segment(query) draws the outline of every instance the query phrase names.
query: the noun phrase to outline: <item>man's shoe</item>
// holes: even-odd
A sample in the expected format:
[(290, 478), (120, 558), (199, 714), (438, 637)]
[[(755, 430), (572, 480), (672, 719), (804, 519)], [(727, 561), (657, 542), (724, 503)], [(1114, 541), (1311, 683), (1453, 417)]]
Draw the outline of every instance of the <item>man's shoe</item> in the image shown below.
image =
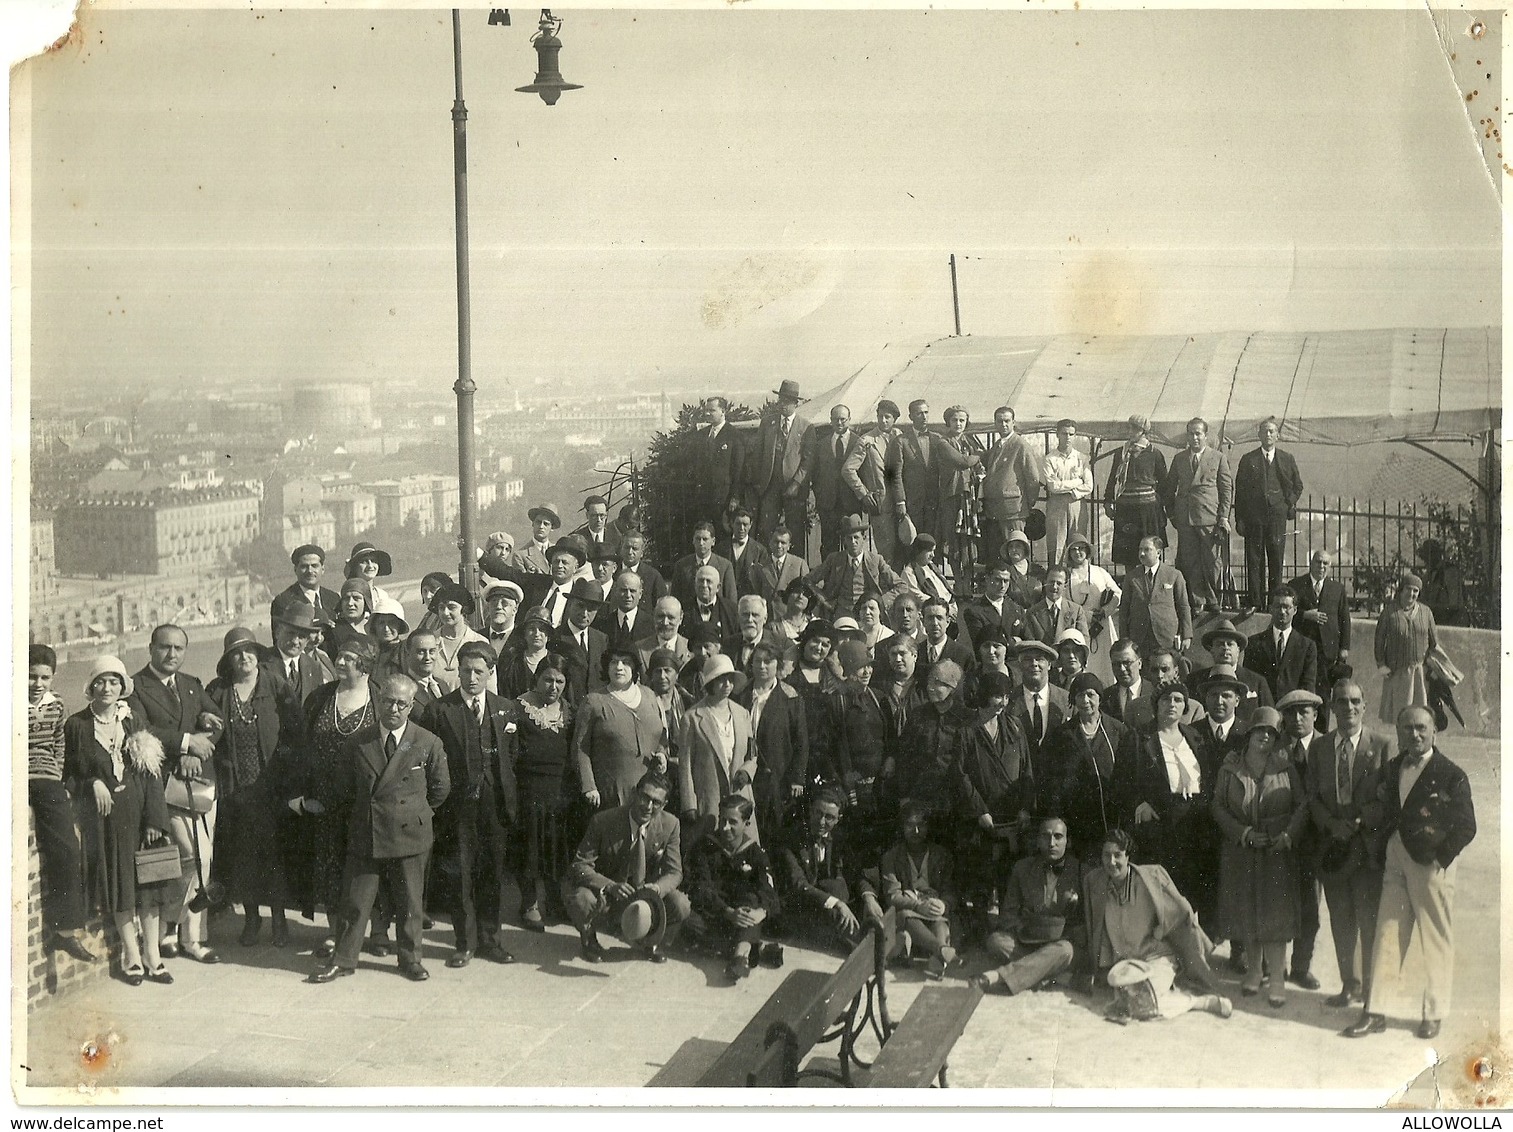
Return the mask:
[(1342, 1031), (1342, 1035), (1351, 1038), (1359, 1038), (1371, 1034), (1384, 1032), (1386, 1028), (1386, 1020), (1384, 1015), (1372, 1013), (1364, 1013), (1357, 1022)]
[(970, 981), (972, 985), (976, 987), (984, 994), (988, 994), (992, 992), (998, 982), (997, 978), (991, 973), (982, 973), (972, 977)]
[(433, 918), (429, 916), (423, 916), (422, 921), (422, 930), (430, 930), (435, 926), (435, 922)]
[(1291, 971), (1286, 975), (1286, 980), (1308, 991), (1316, 991), (1320, 989), (1321, 985), (1318, 979), (1308, 971)]
[(580, 940), (580, 953), (582, 958), (588, 962), (595, 963), (603, 962), (606, 956), (604, 948), (596, 937), (582, 936)]
[(180, 955), (180, 945), (177, 939), (163, 939), (160, 943), (160, 956), (165, 959), (176, 958)]
[(470, 962), (473, 956), (472, 950), (464, 949), (458, 949), (447, 959), (445, 965), (449, 968), (462, 968), (467, 966)]
[(944, 958), (939, 955), (935, 955), (928, 960), (925, 971), (925, 978), (934, 981), (940, 981), (944, 976), (946, 965)]
[(663, 964), (667, 962), (667, 957), (663, 951), (658, 947), (654, 947), (646, 950), (645, 955), (646, 960), (654, 964)]
[(78, 938), (74, 936), (58, 936), (55, 942), (55, 948), (82, 962), (97, 962), (97, 956)]
[(370, 937), (363, 947), (364, 951), (371, 955), (381, 958), (389, 956), (393, 953), (393, 945), (385, 938)]
[(1441, 1028), (1441, 1020), (1423, 1019), (1416, 1030), (1416, 1036), (1423, 1040), (1431, 1040), (1439, 1035)]
[(289, 934), (287, 920), (282, 917), (273, 919), (271, 926), (271, 942), (275, 948), (285, 948), (289, 941)]
[(1325, 999), (1325, 1005), (1334, 1008), (1344, 1008), (1350, 1006), (1352, 1002), (1359, 1001), (1360, 997), (1359, 992), (1354, 992), (1347, 989)]
[(736, 982), (749, 977), (751, 968), (748, 960), (743, 956), (738, 956), (729, 961), (725, 969), (726, 977), (732, 981)]
[(478, 952), (478, 956), (500, 964), (507, 964), (515, 962), (514, 955), (496, 942), (483, 945)]
[(183, 952), (190, 958), (207, 965), (217, 964), (221, 962), (221, 958), (215, 949), (203, 943), (191, 945), (187, 944), (183, 945)]
[(356, 969), (341, 967), (333, 964), (315, 972), (306, 978), (306, 982), (318, 984), (331, 982), (338, 978), (354, 975)]
[(328, 937), (319, 944), (313, 951), (313, 956), (318, 959), (327, 960), (334, 954), (336, 946), (336, 942), (334, 938)]
[(239, 939), (240, 944), (247, 947), (254, 946), (257, 942), (261, 927), (261, 916), (248, 916), (245, 921)]
[(525, 929), (534, 932), (545, 932), (546, 926), (539, 908), (532, 907), (521, 911), (522, 922)]
[(400, 971), (404, 976), (412, 981), (419, 982), (426, 981), (429, 977), (429, 972), (420, 961), (401, 966)]

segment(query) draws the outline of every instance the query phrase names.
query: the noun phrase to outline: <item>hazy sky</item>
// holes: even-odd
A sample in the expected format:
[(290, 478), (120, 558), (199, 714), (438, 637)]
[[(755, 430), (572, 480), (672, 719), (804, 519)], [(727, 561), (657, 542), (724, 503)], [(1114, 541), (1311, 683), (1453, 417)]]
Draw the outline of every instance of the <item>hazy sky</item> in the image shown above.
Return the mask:
[[(964, 330), (984, 335), (1486, 325), (1500, 321), (1500, 209), (1425, 11), (1340, 13), (564, 11), (562, 72), (583, 86), (550, 108), (512, 89), (532, 80), (534, 9), (513, 9), (514, 27), (490, 28), (482, 10), (463, 14), (469, 132), (475, 374), (487, 390), (563, 380), (584, 391), (629, 381), (676, 391), (797, 376), (815, 391), (838, 382), (890, 342), (951, 332), (947, 253), (959, 254)], [(145, 12), (91, 12), (80, 43), (33, 64), (34, 380), (92, 385), (121, 378), (434, 378), (443, 391), (455, 375), (450, 22), (447, 12)]]

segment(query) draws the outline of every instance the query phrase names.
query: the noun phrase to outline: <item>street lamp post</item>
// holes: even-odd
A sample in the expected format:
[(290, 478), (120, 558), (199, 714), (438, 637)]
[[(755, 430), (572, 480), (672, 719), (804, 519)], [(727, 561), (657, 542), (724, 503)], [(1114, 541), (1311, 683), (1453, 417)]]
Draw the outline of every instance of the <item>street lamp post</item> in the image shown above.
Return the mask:
[[(459, 488), (459, 582), (471, 592), (476, 592), (477, 576), (474, 527), (477, 511), (477, 465), (474, 440), (474, 398), (477, 388), (471, 372), (471, 341), (466, 127), (467, 113), (463, 96), (460, 10), (452, 9), (455, 96), (452, 111), (454, 147), (454, 186), (458, 331), (458, 376), (453, 388), (457, 401)], [(536, 82), (516, 90), (539, 95), (545, 105), (554, 105), (564, 90), (581, 89), (580, 85), (563, 82), (557, 61), (562, 45), (556, 34), (562, 23), (544, 8), (533, 43), (538, 55)], [(490, 15), (489, 22), (508, 24), (508, 12)]]

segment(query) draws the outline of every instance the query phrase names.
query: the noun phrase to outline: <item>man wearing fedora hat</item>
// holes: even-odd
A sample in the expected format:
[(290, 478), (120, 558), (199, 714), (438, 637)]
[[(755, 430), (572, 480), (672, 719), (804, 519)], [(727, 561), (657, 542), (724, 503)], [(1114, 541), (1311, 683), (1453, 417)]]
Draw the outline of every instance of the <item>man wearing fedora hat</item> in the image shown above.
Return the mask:
[(981, 490), (984, 546), (995, 556), (1009, 531), (1024, 529), (1024, 520), (1038, 498), (1044, 474), (1040, 459), (1023, 436), (1015, 431), (1016, 415), (1012, 407), (1005, 405), (994, 410), (996, 434), (983, 461), (984, 474)]
[(1241, 660), (1249, 639), (1229, 620), (1223, 617), (1212, 624), (1201, 640), (1213, 659), (1213, 666), (1194, 670), (1188, 677), (1189, 689), (1200, 698), (1204, 697), (1203, 685), (1220, 666), (1224, 666), (1227, 675), (1242, 685), (1238, 715), (1246, 717), (1257, 708), (1274, 706), (1274, 698), (1270, 687), (1261, 675), (1243, 666)]
[(583, 579), (572, 582), (564, 620), (551, 640), (551, 651), (562, 655), (568, 670), (566, 674), (573, 701), (581, 700), (589, 690), (597, 690), (601, 683), (601, 659), (609, 641), (604, 633), (592, 627), (593, 620), (603, 603), (594, 584)]
[(273, 645), (262, 649), (261, 658), (264, 663), (278, 670), (293, 689), (301, 705), (313, 691), (336, 678), (335, 671), (323, 651), (314, 646), (322, 626), (313, 607), (301, 602), (294, 602), (275, 609), (273, 621)]
[(808, 574), (806, 581), (817, 589), (832, 611), (852, 610), (865, 592), (875, 592), (883, 595), (884, 606), (908, 590), (908, 585), (879, 554), (868, 549), (869, 523), (865, 516), (854, 514), (845, 516), (840, 525), (841, 548), (828, 555), (820, 565)]
[[(691, 910), (687, 897), (679, 890), (683, 874), (678, 820), (665, 812), (672, 785), (663, 773), (650, 769), (639, 781), (631, 798), (625, 805), (601, 811), (592, 817), (570, 865), (566, 905), (571, 921), (579, 931), (582, 957), (592, 963), (602, 962), (606, 955), (597, 933), (606, 922), (620, 922), (623, 927), (634, 927), (648, 959), (655, 963), (665, 962), (659, 934), (654, 931), (657, 903), (670, 936)], [(623, 916), (629, 905), (656, 895), (646, 909)]]
[(315, 543), (298, 546), (291, 554), (290, 558), (297, 579), (271, 600), (271, 620), (276, 623), (283, 612), (296, 605), (307, 605), (316, 616), (316, 621), (335, 622), (340, 600), (338, 593), (320, 584), (325, 569), (325, 550)]
[(555, 629), (564, 623), (574, 581), (578, 578), (578, 571), (586, 564), (588, 557), (587, 552), (579, 539), (573, 536), (567, 536), (559, 540), (549, 548), (548, 555), (550, 584), (541, 596), (539, 603)]
[(776, 391), (777, 407), (764, 414), (758, 428), (755, 442), (746, 461), (746, 503), (756, 511), (758, 536), (765, 541), (779, 524), (786, 526), (793, 536), (793, 547), (801, 556), (807, 553), (807, 500), (810, 471), (814, 455), (813, 424), (796, 412), (803, 399), (796, 381), (785, 378)]
[(561, 528), (561, 520), (555, 508), (548, 505), (538, 505), (529, 509), (528, 518), (532, 526), (532, 540), (517, 553), (516, 560), (522, 570), (529, 573), (551, 574), (550, 556), (552, 532)]

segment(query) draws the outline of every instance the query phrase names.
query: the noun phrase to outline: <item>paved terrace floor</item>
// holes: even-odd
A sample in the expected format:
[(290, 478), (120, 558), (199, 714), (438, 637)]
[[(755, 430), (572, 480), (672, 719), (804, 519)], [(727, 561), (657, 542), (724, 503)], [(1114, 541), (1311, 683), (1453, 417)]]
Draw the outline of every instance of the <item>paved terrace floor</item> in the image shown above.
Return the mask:
[[(613, 950), (611, 961), (594, 967), (578, 958), (575, 933), (563, 926), (542, 935), (506, 931), (519, 962), (506, 968), (478, 960), (461, 972), (445, 968), (451, 932), (441, 924), (426, 935), (430, 981), (416, 985), (398, 975), (394, 960), (364, 959), (357, 975), (323, 987), (303, 983), (323, 929), (294, 918), (288, 948), (238, 945), (239, 916), (225, 915), (216, 924), (215, 940), (227, 962), (213, 967), (175, 959), (173, 987), (105, 981), (35, 1009), (26, 1022), (27, 1049), (15, 1051), (34, 1086), (95, 1085), (104, 1104), (130, 1098), (113, 1091), (142, 1085), (183, 1089), (183, 1103), (204, 1103), (202, 1088), (237, 1086), (637, 1087), (691, 1085), (794, 966), (834, 969), (839, 958), (789, 946), (785, 970), (758, 969), (740, 986), (725, 985), (718, 958), (684, 952), (658, 967)], [(1438, 1080), (1423, 1071), (1433, 1055), (1412, 1033), (1417, 1006), (1399, 1003), (1386, 1034), (1352, 1042), (1336, 1035), (1356, 1011), (1329, 1009), (1322, 1000), (1339, 987), (1326, 916), (1314, 966), (1324, 988), (1315, 994), (1290, 987), (1285, 1009), (1238, 997), (1238, 978), (1230, 975), (1237, 1010), (1229, 1021), (1202, 1014), (1120, 1028), (1102, 1020), (1102, 1002), (1058, 991), (985, 998), (951, 1056), (952, 1087), (1048, 1090), (1023, 1103), (1079, 1103), (1067, 1090), (1161, 1088), (1351, 1090), (1354, 1105), (1384, 1104), (1417, 1080), (1407, 1100), (1426, 1105), (1464, 1093), (1467, 1060), (1488, 1050), (1499, 1029), (1499, 766), (1496, 742), (1450, 738), (1447, 750), (1471, 774), (1481, 831), (1460, 862), (1455, 911), (1458, 949), (1453, 1012), (1435, 1046), (1442, 1063)], [(888, 985), (893, 1017), (900, 1018), (924, 981), (918, 968), (898, 971)], [(102, 1067), (85, 1070), (79, 1051), (90, 1040), (110, 1046)]]

